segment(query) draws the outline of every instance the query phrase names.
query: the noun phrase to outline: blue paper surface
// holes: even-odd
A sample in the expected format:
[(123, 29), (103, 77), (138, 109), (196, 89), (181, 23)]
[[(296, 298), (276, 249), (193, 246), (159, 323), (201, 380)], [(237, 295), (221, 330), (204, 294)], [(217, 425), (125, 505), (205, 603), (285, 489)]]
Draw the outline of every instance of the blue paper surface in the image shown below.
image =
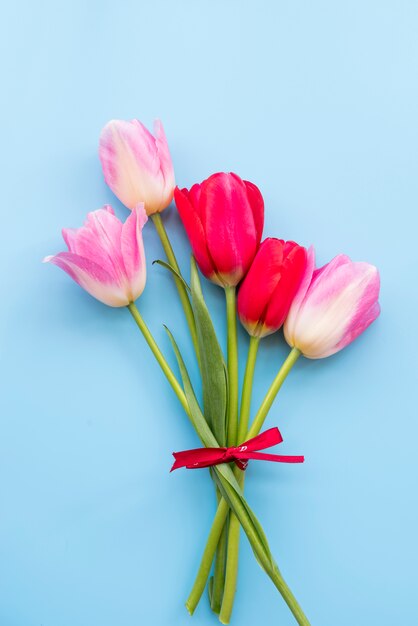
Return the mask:
[[(278, 425), (284, 438), (281, 454), (305, 454), (305, 465), (249, 464), (246, 494), (264, 527), (282, 572), (314, 626), (414, 626), (418, 620), (416, 604), (417, 452), (417, 279), (416, 275), (418, 99), (418, 5), (411, 1), (191, 1), (45, 2), (5, 3), (1, 19), (2, 112), (0, 265), (2, 292), (0, 315), (0, 626), (111, 626), (216, 624), (205, 597), (191, 620), (184, 607), (216, 508), (208, 471), (170, 473), (171, 452), (197, 446), (197, 439), (126, 310), (112, 310), (93, 300), (56, 267), (41, 265), (41, 257), (64, 249), (59, 229), (80, 226), (87, 212), (111, 202), (120, 218), (128, 213), (104, 184), (97, 155), (98, 132), (110, 118), (139, 118), (150, 127), (155, 116), (163, 119), (180, 187), (190, 185), (217, 171), (234, 171), (260, 186), (266, 201), (266, 234), (315, 245), (320, 264), (341, 252), (378, 265), (382, 276), (381, 317), (362, 337), (338, 355), (322, 361), (299, 361), (274, 405), (266, 426)], [(161, 323), (170, 326), (191, 365), (194, 357), (171, 277), (151, 260), (164, 257), (151, 223), (144, 229), (149, 281), (138, 306), (174, 367), (174, 359)], [(257, 564), (244, 536), (233, 624), (295, 624), (286, 606)], [(257, 369), (253, 409), (258, 405), (288, 349), (278, 334), (262, 342)], [(187, 269), (190, 250), (174, 207), (163, 214), (182, 267)], [(205, 283), (205, 291), (223, 346), (225, 342), (222, 291)], [(240, 369), (245, 363), (246, 334), (240, 330)]]

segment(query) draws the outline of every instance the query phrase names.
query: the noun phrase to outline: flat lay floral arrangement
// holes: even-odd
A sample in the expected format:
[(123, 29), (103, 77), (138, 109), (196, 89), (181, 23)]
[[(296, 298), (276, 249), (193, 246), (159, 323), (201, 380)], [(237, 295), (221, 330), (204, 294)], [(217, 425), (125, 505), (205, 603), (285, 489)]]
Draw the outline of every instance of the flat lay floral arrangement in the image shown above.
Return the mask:
[[(123, 223), (109, 205), (89, 213), (84, 226), (77, 229), (64, 228), (62, 234), (68, 251), (44, 258), (62, 269), (93, 297), (111, 307), (127, 307), (200, 439), (201, 447), (174, 453), (173, 468), (208, 469), (213, 480), (217, 509), (186, 606), (193, 613), (207, 585), (211, 608), (224, 625), (230, 622), (236, 589), (240, 533), (242, 527), (258, 562), (284, 599), (298, 624), (306, 626), (309, 622), (275, 562), (262, 527), (244, 495), (245, 468), (250, 460), (293, 463), (303, 462), (303, 456), (284, 456), (263, 451), (283, 441), (277, 427), (262, 430), (269, 411), (284, 381), (299, 357), (318, 359), (331, 356), (349, 344), (379, 316), (379, 273), (374, 266), (364, 262), (354, 262), (342, 253), (321, 268), (316, 267), (313, 246), (308, 249), (294, 242), (270, 237), (263, 239), (264, 201), (258, 186), (232, 173), (216, 173), (187, 190), (176, 187), (173, 167), (162, 124), (156, 121), (153, 136), (140, 121), (113, 120), (106, 125), (100, 136), (99, 153), (105, 179), (112, 191), (131, 212)], [(135, 303), (146, 286), (145, 253), (141, 235), (149, 217), (159, 236), (166, 258), (156, 261), (172, 274), (189, 329), (201, 378), (202, 397), (196, 395), (173, 330), (166, 327), (177, 362), (177, 371), (173, 371), (148, 328)], [(290, 350), (283, 364), (272, 375), (271, 385), (255, 415), (250, 415), (251, 398), (258, 350), (261, 339), (282, 329)], [(190, 242), (192, 251), (190, 267), (186, 271), (178, 265), (161, 213), (171, 204), (173, 197)], [(218, 341), (202, 288), (201, 274), (225, 291), (227, 344), (225, 354)], [(248, 332), (247, 358), (243, 386), (239, 389), (237, 319)]]

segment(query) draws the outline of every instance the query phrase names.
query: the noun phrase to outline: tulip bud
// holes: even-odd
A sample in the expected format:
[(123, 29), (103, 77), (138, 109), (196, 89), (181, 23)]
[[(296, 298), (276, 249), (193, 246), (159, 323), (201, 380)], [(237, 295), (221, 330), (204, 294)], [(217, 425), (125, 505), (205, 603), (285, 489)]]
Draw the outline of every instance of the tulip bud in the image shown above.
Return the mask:
[(310, 250), (308, 256), (308, 266), (300, 287), (292, 304), (284, 326), (284, 332), (286, 340), (290, 346), (298, 348), (306, 358), (316, 359), (330, 356), (345, 347), (361, 334), (379, 316), (380, 308), (378, 301), (380, 285), (379, 273), (376, 267), (367, 263), (351, 261), (349, 257), (341, 254), (320, 269), (314, 270), (314, 252)]
[(44, 262), (53, 263), (65, 271), (84, 289), (98, 300), (112, 307), (126, 306), (137, 299), (145, 287), (146, 274), (145, 259), (142, 236), (142, 229), (148, 219), (142, 204), (136, 206), (124, 224), (116, 217), (110, 205), (88, 214), (85, 225), (77, 229), (63, 229), (62, 233), (69, 252), (62, 252), (53, 256), (45, 257)]
[(176, 188), (174, 194), (177, 207), (192, 246), (194, 256), (203, 274), (211, 281), (222, 286), (236, 286), (242, 279), (248, 270), (260, 244), (264, 220), (264, 203), (260, 191), (254, 184), (243, 180), (233, 173), (216, 173), (200, 184), (196, 184), (189, 190)]
[(140, 203), (144, 203), (147, 216), (162, 211), (171, 203), (175, 184), (173, 167), (163, 127), (161, 121), (156, 121), (154, 125), (154, 137), (142, 123), (135, 119), (131, 121), (111, 120), (102, 130), (99, 143), (99, 154), (106, 183), (123, 204), (132, 210)]
[(307, 262), (307, 254), (306, 249), (291, 241), (287, 242), (273, 238), (267, 238), (261, 245), (248, 272), (239, 288), (237, 305), (240, 321), (250, 335), (261, 338), (278, 330), (284, 323), (293, 299), (298, 289), (305, 271)]

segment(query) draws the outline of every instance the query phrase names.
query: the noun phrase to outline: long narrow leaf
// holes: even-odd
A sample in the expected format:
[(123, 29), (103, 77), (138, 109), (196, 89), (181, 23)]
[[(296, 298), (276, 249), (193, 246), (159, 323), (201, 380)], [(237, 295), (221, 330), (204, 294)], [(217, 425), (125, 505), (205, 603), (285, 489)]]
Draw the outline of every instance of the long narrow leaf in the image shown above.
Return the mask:
[(180, 280), (186, 289), (190, 294), (190, 290), (191, 291), (189, 286), (181, 274), (169, 263), (165, 261), (159, 259), (152, 261), (152, 265), (157, 264), (163, 267), (171, 272), (174, 276)]
[(195, 394), (183, 359), (177, 344), (170, 330), (165, 326), (167, 332), (173, 347), (180, 371), (184, 389), (190, 412), (189, 417), (201, 441), (205, 447), (220, 447), (201, 411)]
[(227, 407), (227, 383), (226, 368), (222, 351), (218, 341), (214, 327), (203, 296), (196, 263), (192, 256), (191, 261), (191, 301), (195, 319), (199, 348), (201, 377), (202, 375), (203, 401), (204, 415), (215, 437), (221, 446), (226, 445), (226, 435), (227, 427), (226, 423)]

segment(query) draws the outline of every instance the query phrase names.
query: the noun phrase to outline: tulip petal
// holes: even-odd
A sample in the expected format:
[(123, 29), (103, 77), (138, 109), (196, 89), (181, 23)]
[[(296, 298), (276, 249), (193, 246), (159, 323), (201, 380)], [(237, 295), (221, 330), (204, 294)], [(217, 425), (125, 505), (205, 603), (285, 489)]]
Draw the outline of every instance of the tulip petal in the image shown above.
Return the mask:
[(378, 300), (380, 288), (380, 278), (378, 270), (373, 266), (366, 264), (360, 264), (364, 271), (363, 284), (364, 288), (362, 294), (359, 298), (357, 306), (345, 330), (341, 341), (337, 344), (335, 352), (340, 350), (345, 347), (357, 338), (380, 314), (380, 306)]
[(162, 122), (157, 119), (154, 123), (155, 142), (160, 165), (160, 170), (164, 179), (165, 197), (166, 206), (170, 203), (173, 197), (175, 182), (174, 170), (168, 144)]
[(95, 262), (91, 260), (70, 252), (63, 252), (53, 256), (45, 257), (44, 262), (49, 262), (61, 268), (76, 282), (91, 295), (103, 303), (113, 307), (117, 307), (126, 306), (129, 302), (124, 289), (108, 272)]
[(249, 201), (252, 208), (253, 215), (256, 232), (257, 245), (260, 243), (263, 231), (264, 225), (264, 200), (260, 191), (256, 185), (248, 181), (244, 180), (244, 183), (246, 187)]
[(116, 281), (122, 284), (124, 280), (125, 270), (122, 255), (120, 249), (120, 241), (122, 229), (122, 224), (109, 207), (105, 207), (96, 211), (90, 212), (87, 216), (85, 223), (81, 228), (75, 229), (63, 229), (62, 234), (70, 252), (90, 260), (100, 266)]
[(307, 262), (307, 253), (306, 249), (292, 242), (286, 242), (284, 253), (284, 258), (280, 274), (280, 278), (272, 295), (264, 319), (264, 326), (273, 332), (282, 326), (288, 314), (291, 305), (303, 278)]
[(220, 284), (213, 262), (209, 254), (205, 235), (199, 211), (199, 201), (201, 189), (201, 185), (194, 185), (190, 190), (184, 189), (180, 190), (177, 186), (174, 192), (175, 203), (190, 241), (195, 259), (203, 274), (209, 279)]
[(134, 154), (125, 138), (129, 133), (129, 122), (125, 122), (121, 120), (111, 120), (102, 130), (99, 141), (99, 157), (101, 162), (105, 180), (108, 185), (123, 204), (132, 209), (139, 202), (136, 180), (137, 164), (135, 160)]
[(307, 255), (305, 271), (298, 290), (293, 300), (284, 325), (284, 332), (285, 338), (289, 345), (294, 346), (294, 329), (298, 313), (303, 302), (310, 285), (315, 268), (315, 249), (311, 245), (307, 252)]
[(141, 294), (145, 286), (146, 276), (146, 272), (145, 257), (142, 234), (142, 229), (148, 219), (143, 204), (139, 204), (132, 212), (123, 225), (120, 242), (122, 255), (127, 278), (128, 279), (130, 300), (135, 301)]
[(264, 320), (266, 310), (281, 277), (280, 270), (283, 259), (283, 248), (284, 244), (283, 240), (267, 238), (261, 245), (248, 272), (239, 289), (237, 305), (239, 317), (244, 326), (251, 335), (260, 336), (265, 319)]
[(335, 256), (332, 260), (320, 268), (314, 269), (311, 282), (309, 286), (309, 290), (313, 291), (315, 284), (321, 281), (326, 281), (328, 277), (333, 274), (338, 267), (348, 264), (352, 263), (351, 258), (344, 254), (340, 254)]

